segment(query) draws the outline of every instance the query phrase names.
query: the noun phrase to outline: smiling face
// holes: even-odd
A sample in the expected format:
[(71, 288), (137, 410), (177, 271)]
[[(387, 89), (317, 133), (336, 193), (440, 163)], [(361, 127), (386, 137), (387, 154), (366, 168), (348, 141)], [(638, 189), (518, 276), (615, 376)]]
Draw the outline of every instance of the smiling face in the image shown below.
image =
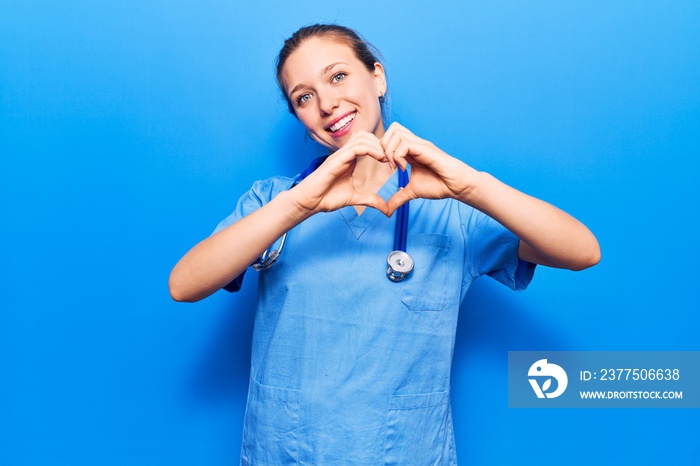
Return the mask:
[(373, 71), (369, 71), (348, 46), (331, 38), (310, 38), (302, 43), (288, 58), (280, 74), (281, 82), (298, 118), (316, 141), (334, 151), (343, 146), (354, 132), (361, 130), (371, 132), (380, 138), (384, 133), (384, 129), (379, 98), (386, 93), (386, 82), (383, 68), (380, 63), (375, 63)]

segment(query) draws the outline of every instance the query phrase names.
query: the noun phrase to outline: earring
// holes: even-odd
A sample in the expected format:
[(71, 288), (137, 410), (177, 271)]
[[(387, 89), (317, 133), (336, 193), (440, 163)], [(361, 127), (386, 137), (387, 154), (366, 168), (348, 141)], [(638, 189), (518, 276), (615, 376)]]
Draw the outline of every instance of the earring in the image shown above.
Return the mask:
[(385, 100), (385, 95), (381, 95), (379, 98), (379, 102), (381, 103), (385, 103), (386, 99)]

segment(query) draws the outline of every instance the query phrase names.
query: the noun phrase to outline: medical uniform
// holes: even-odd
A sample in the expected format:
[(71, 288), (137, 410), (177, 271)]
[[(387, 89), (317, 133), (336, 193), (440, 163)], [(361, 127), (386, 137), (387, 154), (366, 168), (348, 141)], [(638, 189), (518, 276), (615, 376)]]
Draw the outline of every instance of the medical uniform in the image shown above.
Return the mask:
[[(411, 200), (407, 247), (416, 264), (412, 274), (397, 284), (386, 278), (386, 259), (393, 246), (395, 220), (369, 207), (359, 216), (353, 207), (314, 215), (289, 232), (282, 256), (273, 266), (260, 272), (258, 304), (255, 317), (250, 381), (244, 425), (241, 461), (243, 465), (456, 465), (450, 402), (450, 371), (460, 302), (474, 279), (486, 273), (514, 290), (524, 289), (532, 278), (535, 265), (517, 260), (518, 238), (492, 219), (457, 200)], [(217, 232), (260, 207), (293, 184), (290, 178), (277, 177), (258, 182), (241, 199), (235, 211), (217, 227)], [(398, 189), (396, 173), (378, 192), (386, 200)]]

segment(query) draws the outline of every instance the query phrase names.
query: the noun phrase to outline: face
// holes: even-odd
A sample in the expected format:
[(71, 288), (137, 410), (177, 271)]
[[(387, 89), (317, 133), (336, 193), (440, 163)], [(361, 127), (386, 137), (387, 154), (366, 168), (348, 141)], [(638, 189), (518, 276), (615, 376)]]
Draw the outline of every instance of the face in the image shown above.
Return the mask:
[(384, 71), (380, 63), (376, 63), (373, 71), (369, 71), (355, 55), (352, 49), (344, 44), (331, 39), (313, 38), (305, 41), (289, 56), (282, 70), (281, 77), (282, 83), (299, 119), (315, 140), (333, 151), (343, 146), (354, 132), (361, 130), (373, 133), (380, 138), (384, 133), (379, 97), (386, 93), (386, 84)]

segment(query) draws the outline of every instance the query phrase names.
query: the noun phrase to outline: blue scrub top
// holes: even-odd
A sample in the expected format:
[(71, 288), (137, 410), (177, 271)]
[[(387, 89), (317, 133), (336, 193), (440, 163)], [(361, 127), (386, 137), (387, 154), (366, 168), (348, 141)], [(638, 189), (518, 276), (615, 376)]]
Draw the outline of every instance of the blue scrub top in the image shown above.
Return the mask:
[[(490, 217), (456, 200), (411, 200), (407, 247), (416, 264), (412, 274), (397, 284), (386, 278), (386, 259), (393, 246), (395, 216), (388, 218), (371, 207), (358, 216), (353, 206), (315, 215), (290, 231), (282, 256), (272, 267), (260, 273), (252, 349), (251, 375), (244, 425), (241, 465), (376, 465), (456, 465), (450, 403), (450, 371), (460, 303), (474, 278), (487, 274), (515, 290), (524, 289), (531, 280), (535, 265), (517, 260), (518, 238)], [(277, 177), (258, 182), (241, 198), (235, 211), (218, 226), (216, 232), (249, 214), (292, 185), (292, 178)], [(396, 173), (378, 192), (386, 200), (397, 190), (398, 180)]]

